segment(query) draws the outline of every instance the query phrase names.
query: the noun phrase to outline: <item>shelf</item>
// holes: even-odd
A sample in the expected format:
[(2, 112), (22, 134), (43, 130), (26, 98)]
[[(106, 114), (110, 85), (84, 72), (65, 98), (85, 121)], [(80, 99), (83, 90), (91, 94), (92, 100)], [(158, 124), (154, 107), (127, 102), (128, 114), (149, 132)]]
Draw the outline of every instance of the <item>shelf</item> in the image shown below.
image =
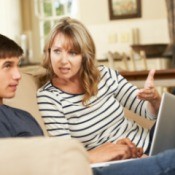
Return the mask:
[(144, 51), (146, 55), (147, 58), (152, 57), (163, 57), (163, 53), (164, 53), (168, 45), (169, 44), (165, 44), (161, 43), (163, 44), (159, 43), (161, 44), (143, 44), (131, 45), (131, 47), (135, 52), (140, 53), (140, 51)]

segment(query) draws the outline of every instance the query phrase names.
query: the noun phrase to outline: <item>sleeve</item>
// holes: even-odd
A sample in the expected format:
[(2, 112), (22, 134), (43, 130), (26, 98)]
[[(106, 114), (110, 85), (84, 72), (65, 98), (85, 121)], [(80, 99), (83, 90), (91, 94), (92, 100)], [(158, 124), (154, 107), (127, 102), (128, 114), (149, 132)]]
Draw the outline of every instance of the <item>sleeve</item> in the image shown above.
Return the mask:
[(62, 108), (61, 101), (58, 96), (57, 97), (54, 93), (44, 90), (38, 90), (37, 94), (37, 98), (39, 110), (44, 121), (44, 123), (48, 132), (50, 136), (68, 137), (71, 138), (67, 119), (65, 117)]
[(121, 75), (116, 71), (109, 69), (112, 78), (116, 80), (115, 81), (117, 80), (118, 87), (116, 91), (116, 95), (115, 96), (118, 101), (119, 101), (122, 106), (128, 108), (126, 109), (132, 110), (132, 111), (140, 116), (144, 117), (148, 119), (153, 120), (155, 119), (155, 116), (152, 115), (147, 108), (147, 101), (141, 100), (137, 98), (138, 89), (137, 87), (133, 85), (129, 82)]

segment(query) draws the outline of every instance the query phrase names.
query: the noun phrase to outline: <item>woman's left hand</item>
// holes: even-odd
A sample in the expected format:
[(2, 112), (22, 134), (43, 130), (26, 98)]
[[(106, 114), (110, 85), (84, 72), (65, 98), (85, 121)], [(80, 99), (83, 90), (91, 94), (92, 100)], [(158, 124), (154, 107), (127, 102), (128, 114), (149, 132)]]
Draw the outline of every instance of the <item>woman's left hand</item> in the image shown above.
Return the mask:
[(158, 92), (155, 87), (154, 82), (154, 78), (155, 70), (150, 70), (150, 71), (147, 78), (145, 82), (144, 88), (139, 90), (138, 94), (138, 98), (144, 100), (149, 101), (150, 105), (149, 104), (150, 112), (156, 115), (158, 112), (161, 100), (161, 98)]

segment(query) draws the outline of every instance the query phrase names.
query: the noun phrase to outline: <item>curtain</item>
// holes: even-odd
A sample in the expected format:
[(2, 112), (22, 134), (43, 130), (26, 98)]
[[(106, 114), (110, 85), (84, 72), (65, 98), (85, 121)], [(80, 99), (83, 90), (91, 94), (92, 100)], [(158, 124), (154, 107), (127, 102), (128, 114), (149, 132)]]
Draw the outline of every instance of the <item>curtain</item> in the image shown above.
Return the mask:
[(170, 40), (170, 44), (167, 49), (165, 55), (173, 57), (172, 58), (172, 66), (175, 67), (175, 0), (165, 0), (166, 4), (167, 11), (168, 17), (168, 24), (169, 32)]

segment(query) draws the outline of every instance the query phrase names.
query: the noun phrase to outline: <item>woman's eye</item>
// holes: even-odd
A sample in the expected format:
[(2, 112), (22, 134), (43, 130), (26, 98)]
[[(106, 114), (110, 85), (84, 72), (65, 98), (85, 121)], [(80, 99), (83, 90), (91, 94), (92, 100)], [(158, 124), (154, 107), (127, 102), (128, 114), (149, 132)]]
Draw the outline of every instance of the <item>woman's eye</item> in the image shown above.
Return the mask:
[(76, 56), (78, 54), (74, 51), (70, 51), (69, 54), (72, 56)]
[(62, 52), (58, 49), (56, 49), (52, 51), (57, 54), (61, 53)]

